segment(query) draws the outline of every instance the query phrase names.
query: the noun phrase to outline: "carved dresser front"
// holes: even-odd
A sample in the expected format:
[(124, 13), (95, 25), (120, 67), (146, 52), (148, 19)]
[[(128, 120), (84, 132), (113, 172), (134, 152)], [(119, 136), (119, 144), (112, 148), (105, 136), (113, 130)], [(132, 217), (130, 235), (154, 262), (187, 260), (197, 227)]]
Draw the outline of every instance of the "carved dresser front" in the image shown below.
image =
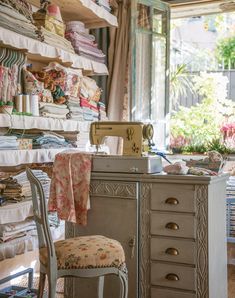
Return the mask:
[[(120, 241), (125, 251), (129, 282), (129, 298), (227, 298), (227, 269), (226, 236), (226, 204), (225, 200), (226, 176), (216, 177), (205, 177), (187, 176), (151, 175), (103, 173), (92, 173), (92, 179), (90, 191), (91, 197), (91, 208), (88, 214), (88, 225), (84, 227), (77, 226), (70, 224), (66, 224), (66, 237), (72, 237), (80, 235), (95, 235), (100, 234)], [(89, 280), (67, 279), (65, 283), (65, 297), (96, 297), (98, 280)], [(106, 277), (105, 282), (104, 298), (119, 298), (119, 288), (118, 279), (114, 277)]]

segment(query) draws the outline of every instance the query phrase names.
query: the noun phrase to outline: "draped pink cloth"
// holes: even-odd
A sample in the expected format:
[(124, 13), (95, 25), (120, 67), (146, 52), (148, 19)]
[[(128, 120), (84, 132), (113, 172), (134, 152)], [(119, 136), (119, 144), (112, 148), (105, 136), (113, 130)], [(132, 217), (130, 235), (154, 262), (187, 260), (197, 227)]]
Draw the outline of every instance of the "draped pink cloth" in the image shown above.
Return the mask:
[(67, 151), (57, 154), (54, 163), (51, 183), (50, 194), (48, 205), (48, 209), (51, 211), (57, 211), (59, 219), (83, 225), (87, 225), (87, 209), (89, 197), (89, 193), (91, 170), (91, 154), (80, 152)]

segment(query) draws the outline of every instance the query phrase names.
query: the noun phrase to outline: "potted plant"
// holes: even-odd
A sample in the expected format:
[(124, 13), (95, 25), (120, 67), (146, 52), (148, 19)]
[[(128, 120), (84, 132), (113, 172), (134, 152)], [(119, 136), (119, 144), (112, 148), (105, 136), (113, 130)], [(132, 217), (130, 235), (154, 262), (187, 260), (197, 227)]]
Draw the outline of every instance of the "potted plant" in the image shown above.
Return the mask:
[(10, 114), (11, 116), (13, 109), (13, 102), (11, 101), (7, 101), (7, 103), (3, 103), (3, 105), (1, 107), (2, 113), (6, 114)]

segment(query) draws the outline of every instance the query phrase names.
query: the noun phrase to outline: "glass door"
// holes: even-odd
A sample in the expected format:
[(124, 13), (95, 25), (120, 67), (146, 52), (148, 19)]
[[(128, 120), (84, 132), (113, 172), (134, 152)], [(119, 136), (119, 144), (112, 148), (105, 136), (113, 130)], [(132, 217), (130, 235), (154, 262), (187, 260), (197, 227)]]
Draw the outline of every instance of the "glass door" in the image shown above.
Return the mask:
[(169, 44), (170, 12), (168, 6), (160, 1), (150, 1), (140, 0), (133, 4), (132, 11), (132, 65), (131, 72), (132, 76), (131, 103), (131, 114), (132, 120), (136, 121), (151, 122), (154, 127), (154, 141), (158, 149), (166, 148), (168, 131), (167, 126), (167, 117), (169, 113)]

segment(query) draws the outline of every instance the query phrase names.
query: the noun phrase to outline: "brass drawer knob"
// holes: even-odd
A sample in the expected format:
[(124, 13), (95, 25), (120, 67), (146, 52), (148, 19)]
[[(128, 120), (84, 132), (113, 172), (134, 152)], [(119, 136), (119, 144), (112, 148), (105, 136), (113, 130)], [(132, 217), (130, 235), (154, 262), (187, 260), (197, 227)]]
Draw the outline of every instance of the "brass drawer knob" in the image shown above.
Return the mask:
[(179, 203), (179, 202), (176, 198), (170, 197), (166, 199), (165, 202), (166, 204), (173, 205), (178, 205)]
[(173, 248), (167, 248), (165, 251), (166, 254), (170, 255), (175, 256), (179, 255), (179, 251), (177, 249)]
[(173, 230), (179, 230), (179, 225), (175, 224), (177, 223), (170, 222), (166, 224), (165, 227), (165, 228)]
[(178, 275), (171, 273), (170, 273), (166, 275), (165, 278), (166, 279), (170, 281), (179, 281), (180, 280), (178, 276)]

